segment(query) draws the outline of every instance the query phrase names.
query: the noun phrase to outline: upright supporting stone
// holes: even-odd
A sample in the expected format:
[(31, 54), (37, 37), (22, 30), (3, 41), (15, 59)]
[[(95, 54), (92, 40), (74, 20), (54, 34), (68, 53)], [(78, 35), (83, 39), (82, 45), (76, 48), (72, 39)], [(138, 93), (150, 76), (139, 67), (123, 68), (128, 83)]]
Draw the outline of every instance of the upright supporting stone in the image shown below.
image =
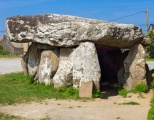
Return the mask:
[(28, 73), (28, 69), (27, 62), (28, 58), (27, 60), (25, 57), (24, 55), (21, 60), (21, 64), (23, 71), (24, 75), (26, 76), (30, 75)]
[(73, 52), (74, 48), (61, 48), (60, 51), (60, 61), (58, 69), (56, 73), (53, 78), (54, 87), (56, 88), (60, 87), (64, 87), (70, 85), (74, 84), (72, 82), (72, 77), (73, 79), (72, 75), (73, 63), (72, 64), (71, 53)]
[(28, 71), (29, 75), (35, 76), (37, 72), (40, 61), (41, 51), (37, 49), (36, 50), (37, 43), (32, 43), (28, 49), (28, 52), (26, 53), (28, 56), (28, 61), (27, 65), (28, 67)]
[(48, 85), (51, 84), (52, 80), (51, 82), (51, 77), (53, 77), (53, 76), (57, 70), (59, 63), (59, 59), (55, 53), (50, 50), (46, 50), (41, 53), (41, 58), (39, 67), (38, 76), (38, 82), (41, 82), (39, 83), (43, 82), (46, 84), (44, 85)]
[(81, 82), (85, 82), (89, 83), (89, 81), (92, 81), (94, 84), (94, 88), (98, 90), (100, 89), (100, 84), (99, 86), (100, 78), (101, 74), (100, 69), (98, 58), (96, 50), (94, 43), (90, 42), (83, 42), (85, 43), (81, 43), (74, 51), (72, 55), (73, 63), (73, 87), (75, 88), (82, 87)]
[(80, 97), (84, 98), (82, 97), (87, 98), (91, 98), (92, 96), (93, 85), (93, 81), (86, 81), (88, 82), (81, 81), (81, 85), (79, 89), (79, 97)]
[(130, 51), (127, 57), (124, 62), (125, 72), (124, 77), (124, 81), (126, 81), (125, 85), (124, 83), (124, 88), (128, 90), (132, 89), (134, 87), (138, 84), (143, 82), (144, 83), (146, 84), (146, 72), (145, 65), (146, 61), (145, 60), (146, 54), (144, 49), (142, 45), (140, 44), (136, 44), (132, 47), (131, 47)]

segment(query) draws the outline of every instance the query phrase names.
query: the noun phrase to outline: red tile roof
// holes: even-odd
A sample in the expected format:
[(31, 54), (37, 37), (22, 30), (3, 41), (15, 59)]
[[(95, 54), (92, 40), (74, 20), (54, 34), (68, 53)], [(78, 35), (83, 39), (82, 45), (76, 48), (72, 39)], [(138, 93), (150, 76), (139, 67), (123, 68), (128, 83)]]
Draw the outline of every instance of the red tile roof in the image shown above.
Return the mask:
[(0, 42), (2, 39), (3, 38), (0, 38)]

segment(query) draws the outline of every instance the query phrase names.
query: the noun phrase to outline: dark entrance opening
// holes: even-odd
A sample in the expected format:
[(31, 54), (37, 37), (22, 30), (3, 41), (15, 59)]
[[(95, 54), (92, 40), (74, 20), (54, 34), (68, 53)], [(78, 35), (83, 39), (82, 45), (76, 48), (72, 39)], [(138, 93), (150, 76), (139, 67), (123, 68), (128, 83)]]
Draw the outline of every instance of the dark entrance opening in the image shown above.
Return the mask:
[[(100, 45), (96, 45), (97, 52), (100, 66), (101, 70), (101, 76), (100, 85), (101, 91), (108, 91), (109, 94), (110, 94), (114, 93), (112, 94), (117, 94), (117, 90), (116, 89), (116, 93), (114, 92), (110, 92), (113, 91), (115, 88), (112, 86), (116, 83), (120, 83), (118, 81), (118, 77), (117, 75), (119, 70), (122, 68), (123, 64), (124, 61), (128, 54), (128, 51), (122, 52), (122, 50), (120, 48), (108, 46)], [(112, 95), (110, 95), (108, 95), (110, 96)]]

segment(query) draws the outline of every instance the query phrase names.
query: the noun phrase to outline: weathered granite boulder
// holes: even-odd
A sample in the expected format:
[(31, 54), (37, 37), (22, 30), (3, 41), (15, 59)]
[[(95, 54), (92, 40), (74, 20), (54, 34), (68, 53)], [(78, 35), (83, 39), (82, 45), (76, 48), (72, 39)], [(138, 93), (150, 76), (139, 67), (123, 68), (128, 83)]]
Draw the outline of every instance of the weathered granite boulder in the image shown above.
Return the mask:
[(27, 66), (29, 75), (34, 75), (32, 76), (36, 75), (40, 61), (41, 53), (40, 49), (36, 49), (37, 43), (33, 43), (32, 46), (31, 44), (25, 56), (26, 61), (25, 59), (26, 62), (27, 60)]
[(69, 85), (73, 85), (73, 87), (77, 89), (77, 88), (81, 86), (81, 82), (84, 81), (82, 82), (92, 81), (94, 84), (95, 89), (99, 90), (100, 74), (100, 68), (97, 55), (96, 49), (94, 43), (88, 42), (83, 42), (85, 43), (81, 43), (77, 48), (62, 48), (60, 51), (60, 62), (59, 67), (54, 77), (53, 76), (54, 85), (56, 88), (60, 86), (61, 87), (67, 86)]
[(41, 53), (41, 58), (38, 70), (38, 81), (39, 83), (44, 82), (46, 86), (47, 85), (52, 83), (52, 82), (51, 78), (53, 77), (58, 68), (59, 63), (59, 59), (58, 56), (54, 53), (55, 52), (50, 50), (46, 50)]
[[(7, 18), (6, 23), (7, 36), (10, 41), (19, 42), (29, 42), (33, 43), (29, 47), (27, 53), (23, 56), (22, 63), (23, 70), (25, 75), (32, 75), (34, 79), (38, 82), (43, 82), (46, 84), (54, 84), (54, 88), (70, 86), (71, 85), (75, 88), (79, 89), (79, 93), (81, 97), (92, 97), (92, 89), (100, 90), (100, 81), (108, 80), (107, 82), (112, 81), (113, 84), (116, 80), (117, 81), (122, 84), (125, 88), (129, 90), (139, 83), (143, 82), (146, 84), (145, 52), (142, 45), (147, 45), (151, 42), (147, 37), (143, 35), (141, 28), (137, 26), (130, 24), (120, 24), (97, 20), (83, 18), (65, 15), (49, 14), (44, 15), (28, 16), (19, 16)], [(121, 53), (122, 49), (129, 49), (129, 55)], [(107, 71), (105, 66), (110, 66), (110, 72), (105, 73), (104, 71)], [(104, 59), (109, 62), (103, 62)], [(108, 78), (113, 78), (109, 81)]]
[(97, 44), (114, 46), (117, 47), (130, 47), (135, 43), (140, 42), (144, 39), (143, 38), (142, 30), (138, 27), (134, 25), (130, 24), (131, 25), (125, 24), (112, 23), (110, 22), (102, 21), (77, 17), (64, 15), (50, 14), (44, 14), (46, 15), (26, 16), (18, 16), (9, 18), (8, 17), (6, 21), (7, 35), (11, 41), (20, 42), (28, 42), (30, 41), (44, 44), (48, 44), (52, 46), (70, 47), (79, 45), (79, 42), (87, 41), (91, 41)]
[(71, 55), (74, 49), (75, 48), (61, 48), (60, 51), (59, 66), (57, 71), (53, 78), (54, 88), (55, 86), (55, 88), (68, 86), (73, 85), (73, 80), (72, 82), (73, 76), (72, 77), (73, 69), (73, 63)]
[(74, 50), (72, 55), (73, 61), (73, 86), (76, 88), (80, 87), (82, 85), (81, 82), (85, 82), (92, 81), (96, 90), (99, 90), (100, 86), (99, 84), (100, 82), (101, 72), (98, 59), (97, 53), (94, 43), (89, 42), (86, 42), (82, 43)]
[(145, 60), (146, 54), (144, 49), (142, 45), (141, 44), (137, 44), (132, 47), (131, 47), (128, 55), (124, 62), (125, 73), (124, 74), (124, 81), (126, 81), (125, 85), (124, 83), (124, 89), (125, 87), (128, 91), (129, 90), (134, 87), (138, 84), (141, 83), (145, 83), (146, 85), (146, 70), (145, 66), (146, 62)]

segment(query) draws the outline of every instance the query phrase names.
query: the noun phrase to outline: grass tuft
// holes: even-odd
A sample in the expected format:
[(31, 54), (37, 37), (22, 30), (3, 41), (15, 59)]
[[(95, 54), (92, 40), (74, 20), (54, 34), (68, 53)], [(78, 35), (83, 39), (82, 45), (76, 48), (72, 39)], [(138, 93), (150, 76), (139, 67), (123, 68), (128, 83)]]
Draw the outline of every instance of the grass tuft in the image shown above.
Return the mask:
[(143, 83), (136, 85), (132, 90), (131, 88), (130, 92), (135, 93), (139, 93), (143, 92), (147, 93), (149, 90), (148, 85), (147, 85)]
[(126, 89), (121, 89), (123, 90), (119, 90), (118, 93), (119, 95), (125, 97), (126, 99), (128, 92)]
[(121, 103), (118, 105), (139, 105), (139, 103), (132, 101), (131, 102)]
[(94, 90), (92, 96), (94, 98), (102, 98), (103, 97), (102, 93), (98, 90)]

